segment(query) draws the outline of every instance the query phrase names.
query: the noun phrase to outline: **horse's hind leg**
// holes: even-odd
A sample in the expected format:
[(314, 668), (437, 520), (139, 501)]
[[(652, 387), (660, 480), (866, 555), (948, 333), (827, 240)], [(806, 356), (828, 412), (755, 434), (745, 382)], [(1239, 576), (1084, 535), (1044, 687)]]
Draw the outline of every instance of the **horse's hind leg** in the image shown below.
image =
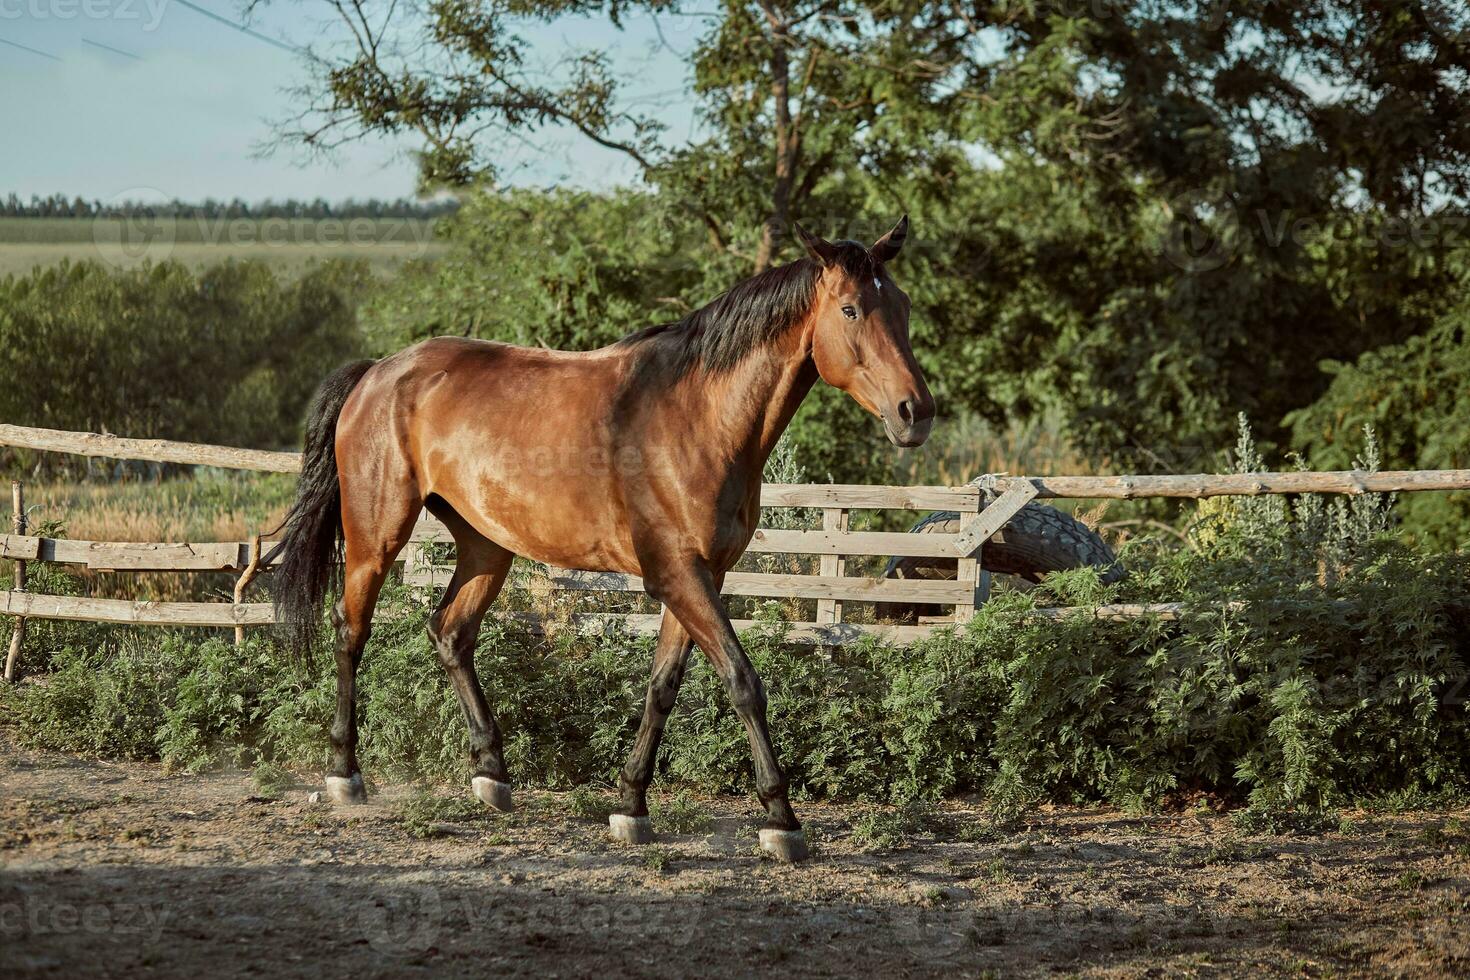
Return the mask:
[(337, 700), (331, 735), (333, 762), (325, 781), (329, 798), (338, 803), (358, 803), (366, 800), (365, 788), (357, 758), (356, 675), (370, 633), (372, 617), (381, 588), (399, 552), (409, 540), (421, 506), (417, 499), (355, 501), (345, 491), (342, 498), (344, 541), (343, 592), (331, 612), (336, 635)]
[(444, 595), (431, 617), (428, 629), (430, 640), (454, 688), (468, 726), (474, 795), (495, 810), (510, 811), (513, 807), (509, 775), (504, 761), (501, 734), (487, 703), (474, 666), (474, 655), (479, 629), (488, 608), (499, 593), (507, 577), (514, 554), (483, 537), (438, 498), (431, 498), (428, 505), (431, 512), (448, 526), (456, 539), (457, 566)]
[(357, 758), (356, 675), (371, 629), (371, 620), (379, 593), (402, 543), (390, 550), (347, 548), (342, 594), (331, 612), (336, 634), (337, 697), (334, 722), (331, 731), (334, 764), (326, 778), (328, 796), (337, 803), (358, 803), (366, 800), (366, 791)]

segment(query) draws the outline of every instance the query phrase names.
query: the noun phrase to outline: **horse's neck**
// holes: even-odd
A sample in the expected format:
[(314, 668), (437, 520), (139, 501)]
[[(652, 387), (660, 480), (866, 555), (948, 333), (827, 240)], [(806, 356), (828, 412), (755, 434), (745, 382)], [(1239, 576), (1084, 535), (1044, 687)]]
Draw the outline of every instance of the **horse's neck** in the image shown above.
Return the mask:
[(752, 454), (763, 465), (818, 377), (804, 328), (797, 327), (753, 351), (711, 390), (719, 416), (723, 419), (722, 432), (730, 458)]

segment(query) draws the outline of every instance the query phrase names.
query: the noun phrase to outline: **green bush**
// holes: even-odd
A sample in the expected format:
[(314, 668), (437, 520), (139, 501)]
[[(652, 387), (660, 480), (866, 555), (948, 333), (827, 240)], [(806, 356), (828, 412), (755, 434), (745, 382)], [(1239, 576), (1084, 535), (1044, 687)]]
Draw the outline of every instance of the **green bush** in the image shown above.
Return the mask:
[(7, 384), (0, 391), (0, 418), (17, 424), (258, 447), (294, 445), (305, 404), (323, 377), (338, 364), (361, 353), (355, 306), (369, 285), (369, 273), (361, 263), (328, 262), (291, 281), (279, 279), (263, 263), (231, 260), (195, 273), (175, 262), (117, 271), (94, 262), (69, 263), (0, 281), (0, 347), (7, 355)]
[[(1134, 576), (1124, 586), (1101, 587), (1089, 571), (1058, 578), (1032, 593), (1000, 595), (966, 628), (902, 649), (867, 640), (827, 653), (786, 644), (779, 622), (759, 622), (744, 638), (770, 692), (770, 727), (798, 794), (904, 804), (970, 791), (987, 792), (1001, 817), (1042, 798), (1156, 806), (1177, 791), (1211, 790), (1266, 809), (1312, 812), (1358, 800), (1443, 794), (1470, 785), (1470, 721), (1466, 709), (1470, 557), (1422, 557), (1389, 542), (1367, 542), (1351, 564), (1326, 584), (1284, 544), (1261, 543), (1248, 561), (1228, 534), (1210, 553), (1129, 551)], [(107, 642), (54, 651), (45, 684), (23, 684), (0, 695), (8, 725), (23, 744), (123, 758), (160, 759), (180, 769), (266, 761), (316, 772), (326, 764), (334, 680), (325, 666), (316, 677), (299, 674), (261, 637), (239, 648), (203, 631), (106, 631)], [(612, 630), (594, 637), (562, 632), (547, 638), (493, 618), (483, 629), (477, 666), (506, 735), (508, 761), (518, 782), (550, 787), (614, 783), (640, 717), (653, 641)], [(460, 710), (423, 637), (426, 608), (391, 592), (363, 664), (360, 759), (374, 777), (458, 783), (467, 779), (467, 740)], [(706, 792), (748, 791), (753, 781), (747, 738), (713, 672), (696, 657), (659, 754), (663, 780)], [(1117, 599), (1200, 603), (1180, 621), (1097, 622), (1083, 612), (1058, 622), (1025, 615), (1032, 606)], [(1241, 608), (1209, 607), (1228, 600), (1245, 600)]]
[[(1385, 433), (1384, 455), (1391, 468), (1461, 469), (1470, 467), (1470, 302), (1465, 299), (1470, 281), (1468, 273), (1457, 291), (1460, 301), (1424, 334), (1368, 352), (1351, 363), (1328, 361), (1321, 366), (1332, 378), (1330, 387), (1318, 401), (1289, 415), (1286, 422), (1294, 427), (1294, 442), (1306, 448), (1317, 468), (1343, 468), (1351, 465), (1355, 437), (1366, 426)], [(1470, 493), (1427, 493), (1408, 495), (1399, 508), (1406, 535), (1426, 546), (1441, 549), (1463, 547), (1470, 527)]]

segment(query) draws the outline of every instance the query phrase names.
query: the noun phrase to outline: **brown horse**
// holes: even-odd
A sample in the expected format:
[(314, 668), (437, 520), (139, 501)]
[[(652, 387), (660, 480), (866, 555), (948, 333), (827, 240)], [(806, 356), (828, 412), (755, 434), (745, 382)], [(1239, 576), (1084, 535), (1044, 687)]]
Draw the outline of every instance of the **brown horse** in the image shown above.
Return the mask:
[(479, 627), (517, 555), (570, 568), (638, 574), (664, 609), (643, 719), (621, 780), (622, 806), (611, 820), (614, 835), (636, 843), (649, 840), (646, 794), (666, 717), (673, 707), (692, 645), (698, 643), (727, 687), (753, 747), (757, 793), (769, 814), (761, 845), (786, 860), (802, 858), (806, 849), (767, 730), (765, 693), (720, 601), (721, 583), (757, 529), (763, 465), (818, 376), (882, 419), (889, 439), (899, 447), (919, 446), (929, 434), (935, 405), (913, 355), (908, 334), (910, 301), (886, 271), (907, 235), (907, 216), (871, 247), (817, 238), (796, 226), (809, 257), (746, 280), (679, 322), (647, 329), (600, 350), (573, 353), (454, 338), (431, 339), (380, 361), (350, 364), (325, 381), (310, 412), (299, 493), (287, 521), (274, 590), (279, 614), (300, 649), (315, 633), (340, 549), (345, 563), (334, 613), (338, 689), (329, 793), (338, 802), (360, 801), (365, 795), (356, 755), (355, 678), (380, 588), (425, 507), (448, 527), (457, 544), (457, 568), (429, 623), (429, 637), (455, 689), (469, 727), (475, 794), (492, 807), (510, 809), (510, 789), (499, 730), (476, 677), (473, 654)]

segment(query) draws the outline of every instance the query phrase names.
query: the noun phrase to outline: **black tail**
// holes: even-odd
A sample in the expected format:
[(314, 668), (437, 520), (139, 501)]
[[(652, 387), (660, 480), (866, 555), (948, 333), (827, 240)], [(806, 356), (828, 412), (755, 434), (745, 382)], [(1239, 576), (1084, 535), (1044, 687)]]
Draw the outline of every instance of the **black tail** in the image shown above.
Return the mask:
[(342, 528), (339, 481), (335, 453), (336, 425), (345, 401), (375, 361), (365, 360), (346, 365), (327, 378), (316, 393), (307, 416), (303, 456), (296, 498), (283, 524), (284, 535), (261, 562), (267, 566), (278, 554), (284, 557), (271, 576), (276, 620), (292, 655), (299, 660), (307, 659), (317, 635), (323, 604), (340, 575)]

